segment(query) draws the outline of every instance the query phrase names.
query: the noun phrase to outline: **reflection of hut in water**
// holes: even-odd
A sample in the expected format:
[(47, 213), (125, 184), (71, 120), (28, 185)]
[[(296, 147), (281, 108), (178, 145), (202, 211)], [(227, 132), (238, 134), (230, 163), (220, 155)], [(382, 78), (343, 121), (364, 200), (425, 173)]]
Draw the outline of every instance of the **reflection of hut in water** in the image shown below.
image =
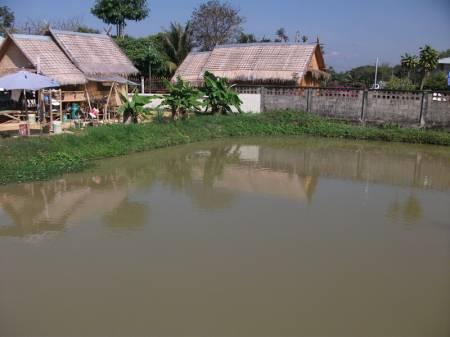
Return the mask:
[(219, 151), (214, 147), (209, 151), (202, 152), (203, 165), (195, 166), (192, 171), (193, 180), (201, 183), (205, 186), (204, 190), (211, 190), (215, 192), (210, 195), (220, 193), (223, 197), (227, 194), (228, 204), (234, 192), (247, 193), (263, 194), (295, 200), (304, 200), (311, 201), (318, 182), (317, 176), (297, 174), (295, 167), (281, 165), (277, 162), (261, 162), (260, 157), (262, 150), (259, 146), (251, 145), (246, 145), (240, 146), (235, 146), (223, 148)]
[[(41, 234), (49, 232), (62, 230), (69, 224), (81, 223), (83, 219), (105, 215), (119, 207), (128, 196), (128, 186), (126, 182), (112, 177), (94, 177), (90, 180), (86, 179), (79, 181), (73, 179), (68, 181), (64, 179), (51, 183), (32, 183), (15, 186), (5, 190), (0, 195), (0, 206), (10, 219), (13, 225), (0, 227), (0, 236), (9, 236), (22, 237)], [(115, 180), (114, 188), (107, 187), (111, 180)]]
[(286, 172), (251, 168), (243, 166), (232, 166), (226, 167), (221, 177), (214, 182), (213, 187), (221, 189), (249, 193), (264, 194), (289, 199), (302, 201), (311, 199), (311, 191), (308, 192), (308, 188), (312, 188), (311, 179), (301, 177), (297, 175), (293, 175)]

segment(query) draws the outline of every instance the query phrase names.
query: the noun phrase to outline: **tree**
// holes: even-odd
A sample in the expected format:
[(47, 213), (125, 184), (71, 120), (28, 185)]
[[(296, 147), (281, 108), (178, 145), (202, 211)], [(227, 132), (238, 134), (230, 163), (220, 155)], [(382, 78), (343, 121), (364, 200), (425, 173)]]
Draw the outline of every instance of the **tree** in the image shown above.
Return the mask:
[(276, 37), (275, 42), (288, 42), (289, 40), (289, 38), (286, 33), (285, 28), (279, 28), (276, 32), (277, 39)]
[(450, 49), (447, 49), (447, 50), (440, 52), (439, 57), (440, 58), (445, 58), (450, 57)]
[(303, 43), (306, 43), (308, 41), (308, 37), (305, 35), (303, 35), (302, 38), (301, 37)]
[(175, 71), (177, 67), (181, 64), (193, 48), (192, 34), (192, 30), (190, 28), (190, 24), (188, 23), (184, 26), (178, 23), (171, 23), (170, 28), (163, 33), (163, 49), (168, 58), (168, 67), (171, 72)]
[(70, 18), (48, 20), (42, 19), (36, 20), (29, 18), (25, 21), (25, 23), (15, 29), (16, 32), (27, 34), (38, 35), (42, 35), (46, 33), (50, 28), (61, 30), (78, 32), (91, 33), (99, 33), (99, 31), (95, 29), (88, 27), (84, 25), (81, 18), (77, 17), (68, 17)]
[(190, 21), (195, 45), (203, 51), (210, 51), (217, 45), (229, 43), (237, 40), (242, 30), (241, 26), (245, 19), (240, 15), (240, 11), (226, 2), (221, 2), (218, 0), (211, 0), (202, 4), (193, 11)]
[(0, 6), (0, 34), (4, 34), (12, 28), (15, 20), (15, 16), (13, 12), (14, 11), (11, 11), (9, 7), (5, 6)]
[(77, 28), (76, 32), (86, 33), (99, 34), (100, 34), (100, 31), (97, 29), (91, 28), (87, 26), (83, 25), (81, 25)]
[(448, 85), (447, 74), (444, 72), (434, 72), (429, 76), (426, 78), (424, 85), (424, 89), (429, 90), (448, 90)]
[(166, 76), (170, 74), (170, 70), (168, 66), (169, 60), (167, 56), (164, 52), (163, 43), (163, 34), (158, 34), (156, 35), (140, 38), (135, 38), (127, 37), (114, 39), (116, 42), (140, 72), (142, 74), (148, 74), (149, 70), (149, 66), (151, 66), (152, 75), (161, 76)]
[(206, 97), (205, 100), (206, 109), (207, 111), (210, 107), (213, 114), (218, 113), (227, 114), (233, 112), (231, 107), (235, 107), (240, 114), (242, 112), (240, 108), (242, 102), (237, 94), (227, 82), (224, 78), (220, 78), (211, 73), (206, 71), (204, 75), (204, 81), (205, 83), (203, 91)]
[(97, 0), (91, 10), (90, 12), (107, 24), (111, 24), (116, 26), (117, 36), (121, 38), (125, 37), (125, 31), (126, 21), (129, 20), (140, 21), (146, 18), (149, 14), (150, 10), (147, 3), (147, 0)]
[(257, 40), (254, 34), (247, 34), (243, 32), (242, 32), (239, 37), (238, 39), (238, 43), (244, 44), (249, 43), (253, 43), (257, 42)]
[(420, 48), (419, 60), (418, 63), (422, 77), (420, 88), (420, 90), (423, 90), (425, 82), (431, 72), (436, 69), (437, 65), (438, 65), (439, 55), (438, 51), (434, 49), (429, 45), (425, 45), (425, 46)]
[(407, 70), (407, 77), (410, 78), (411, 72), (413, 72), (417, 69), (418, 65), (418, 57), (415, 55), (411, 55), (407, 53), (405, 53), (405, 54), (401, 56), (401, 66)]
[(319, 47), (322, 54), (325, 54), (325, 44), (321, 43), (320, 40), (319, 36), (317, 36), (316, 43)]
[(396, 76), (392, 76), (390, 80), (386, 83), (385, 89), (390, 90), (416, 90), (416, 87), (412, 81), (408, 78), (400, 78)]

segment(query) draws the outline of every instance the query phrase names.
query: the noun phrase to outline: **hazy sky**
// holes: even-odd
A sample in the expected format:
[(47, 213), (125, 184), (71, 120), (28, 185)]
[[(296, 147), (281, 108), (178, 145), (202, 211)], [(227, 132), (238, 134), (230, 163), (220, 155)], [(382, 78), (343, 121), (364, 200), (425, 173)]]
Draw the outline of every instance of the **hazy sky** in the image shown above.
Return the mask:
[[(253, 33), (259, 38), (264, 36), (272, 38), (278, 28), (285, 27), (292, 40), (297, 30), (315, 41), (317, 34), (325, 45), (325, 62), (341, 71), (355, 66), (374, 63), (377, 56), (384, 62), (392, 64), (399, 62), (400, 55), (406, 52), (417, 53), (420, 46), (430, 44), (435, 48), (441, 50), (450, 48), (450, 0), (379, 0), (375, 1), (357, 0), (330, 0), (314, 1), (292, 0), (250, 0), (242, 1), (230, 0), (232, 4), (239, 8), (246, 21), (244, 27), (246, 32)], [(95, 0), (0, 0), (0, 4), (9, 6), (15, 13), (18, 25), (28, 18), (39, 19), (57, 19), (75, 16), (81, 18), (86, 25), (103, 30), (104, 24), (89, 12)], [(204, 1), (198, 0), (150, 0), (151, 14), (146, 20), (138, 23), (128, 23), (127, 34), (134, 36), (141, 36), (155, 33), (168, 26), (171, 21), (184, 22), (188, 20), (193, 9)]]

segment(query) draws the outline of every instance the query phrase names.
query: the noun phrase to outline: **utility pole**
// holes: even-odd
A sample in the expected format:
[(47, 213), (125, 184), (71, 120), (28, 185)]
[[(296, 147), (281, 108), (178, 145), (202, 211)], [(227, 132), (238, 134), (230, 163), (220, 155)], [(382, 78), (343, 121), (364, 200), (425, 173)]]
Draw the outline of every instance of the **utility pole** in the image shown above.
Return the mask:
[(377, 56), (376, 62), (375, 77), (374, 85), (374, 89), (378, 89), (377, 83), (378, 79), (378, 71), (379, 59)]
[(148, 68), (149, 76), (149, 93), (151, 93), (151, 80), (152, 76), (151, 61), (151, 56), (150, 58), (151, 52), (151, 47), (149, 44), (149, 51), (148, 49), (149, 53), (149, 70)]

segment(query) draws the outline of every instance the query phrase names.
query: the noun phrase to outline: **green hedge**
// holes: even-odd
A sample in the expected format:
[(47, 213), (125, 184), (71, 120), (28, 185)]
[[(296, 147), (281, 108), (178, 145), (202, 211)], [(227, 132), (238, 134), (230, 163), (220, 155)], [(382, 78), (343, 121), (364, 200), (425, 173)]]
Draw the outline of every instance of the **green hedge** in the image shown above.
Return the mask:
[(197, 116), (185, 121), (131, 125), (108, 125), (96, 128), (87, 128), (78, 134), (47, 137), (38, 137), (5, 139), (0, 141), (0, 184), (46, 179), (64, 173), (79, 171), (91, 165), (94, 160), (164, 147), (224, 137), (253, 136), (308, 135), (314, 136), (369, 140), (375, 140), (442, 145), (450, 146), (450, 132), (390, 127), (378, 128), (357, 126), (316, 117), (304, 113), (290, 112), (278, 112), (256, 115), (212, 116)]

